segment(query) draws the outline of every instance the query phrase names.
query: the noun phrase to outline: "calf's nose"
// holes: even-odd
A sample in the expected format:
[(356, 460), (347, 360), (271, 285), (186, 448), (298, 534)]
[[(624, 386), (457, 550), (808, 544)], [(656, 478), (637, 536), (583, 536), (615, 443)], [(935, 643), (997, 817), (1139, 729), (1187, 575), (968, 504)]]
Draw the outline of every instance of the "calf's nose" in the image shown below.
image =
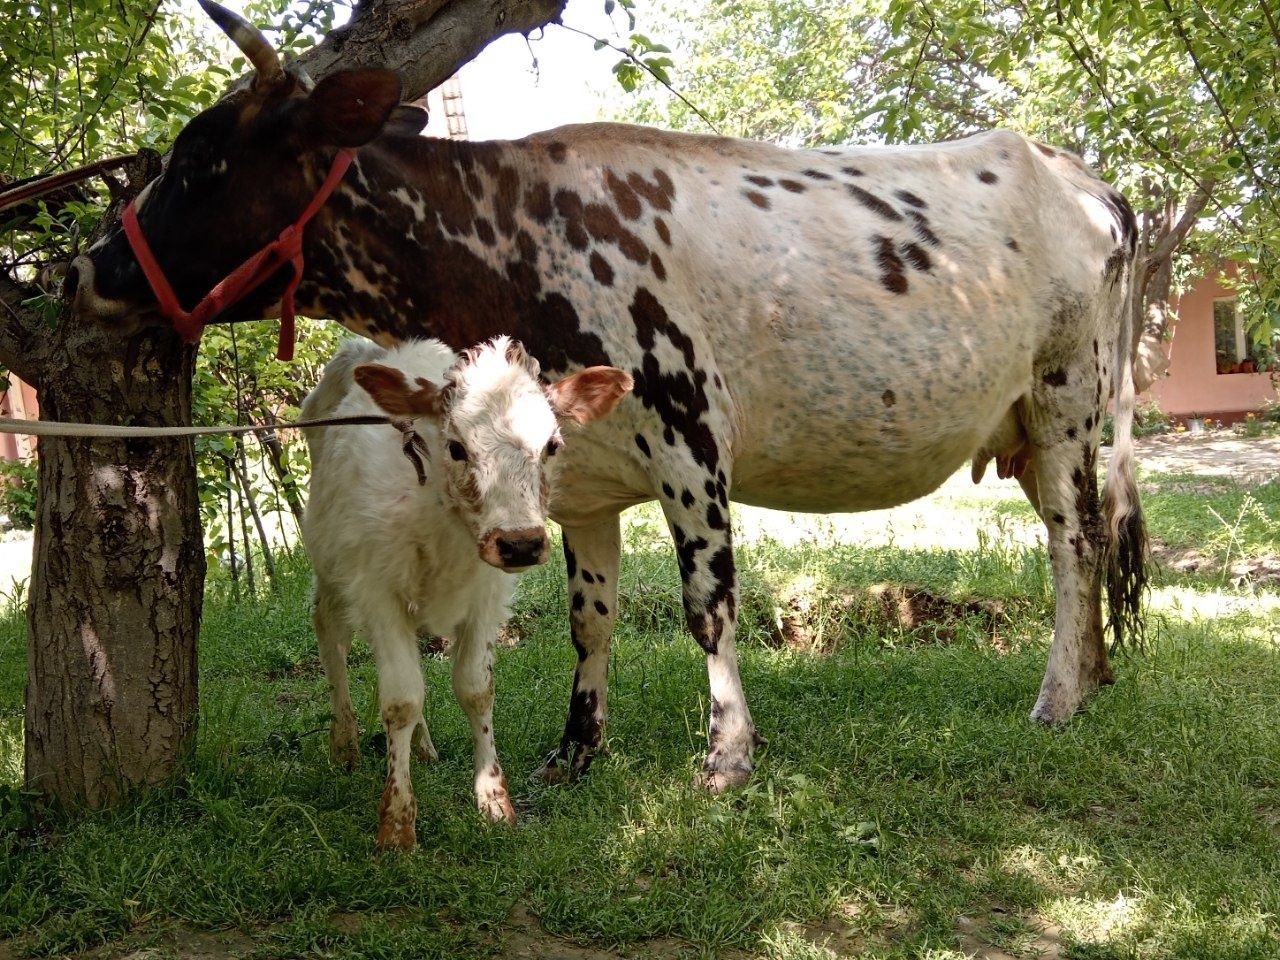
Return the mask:
[(511, 567), (521, 567), (535, 565), (542, 562), (546, 544), (545, 534), (533, 534), (535, 535), (503, 536), (497, 538), (497, 549), (504, 566)]

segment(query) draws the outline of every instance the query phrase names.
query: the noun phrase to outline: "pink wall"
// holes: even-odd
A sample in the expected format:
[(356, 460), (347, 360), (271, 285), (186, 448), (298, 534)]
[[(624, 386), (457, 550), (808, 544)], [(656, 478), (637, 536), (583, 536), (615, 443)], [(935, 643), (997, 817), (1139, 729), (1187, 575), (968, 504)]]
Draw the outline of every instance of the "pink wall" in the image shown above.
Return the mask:
[[(1173, 304), (1179, 318), (1173, 339), (1167, 348), (1171, 359), (1168, 375), (1152, 386), (1142, 399), (1154, 398), (1165, 413), (1184, 417), (1193, 413), (1217, 417), (1257, 410), (1268, 400), (1274, 400), (1279, 395), (1269, 373), (1218, 374), (1216, 367), (1213, 314), (1213, 300), (1233, 296), (1233, 291), (1220, 283), (1224, 272), (1215, 272), (1197, 281), (1193, 288)], [(1234, 274), (1234, 265), (1228, 265), (1225, 272), (1229, 275)]]
[[(23, 419), (38, 419), (39, 409), (34, 388), (10, 374), (9, 379), (10, 384), (9, 389), (0, 395), (0, 415)], [(35, 441), (34, 437), (10, 434), (0, 434), (0, 459), (12, 460), (26, 459), (35, 453)]]

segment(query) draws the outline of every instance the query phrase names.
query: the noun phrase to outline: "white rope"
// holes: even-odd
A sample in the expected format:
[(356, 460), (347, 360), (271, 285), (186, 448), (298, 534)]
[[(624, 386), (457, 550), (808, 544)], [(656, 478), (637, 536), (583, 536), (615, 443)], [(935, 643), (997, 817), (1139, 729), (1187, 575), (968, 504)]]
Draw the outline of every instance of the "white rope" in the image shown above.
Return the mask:
[(308, 427), (351, 425), (392, 424), (403, 430), (400, 419), (379, 415), (359, 415), (296, 421), (264, 425), (229, 425), (152, 427), (94, 424), (8, 418), (0, 418), (0, 433), (81, 438), (169, 438), (216, 434), (245, 434)]

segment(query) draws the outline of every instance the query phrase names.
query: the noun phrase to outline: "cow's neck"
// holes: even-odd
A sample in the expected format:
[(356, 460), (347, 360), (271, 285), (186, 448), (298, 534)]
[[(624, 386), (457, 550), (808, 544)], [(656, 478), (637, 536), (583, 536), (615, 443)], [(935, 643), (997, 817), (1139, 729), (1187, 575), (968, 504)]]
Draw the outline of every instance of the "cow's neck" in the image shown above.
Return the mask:
[(343, 188), (331, 199), (308, 242), (306, 278), (299, 297), (310, 312), (331, 317), (352, 329), (386, 343), (417, 336), (435, 336), (458, 351), (502, 332), (517, 337), (549, 369), (609, 362), (597, 336), (580, 331), (576, 312), (566, 297), (545, 290), (537, 267), (542, 232), (553, 214), (547, 182), (537, 175), (537, 162), (518, 144), (457, 142), (414, 137), (389, 137), (363, 149)]

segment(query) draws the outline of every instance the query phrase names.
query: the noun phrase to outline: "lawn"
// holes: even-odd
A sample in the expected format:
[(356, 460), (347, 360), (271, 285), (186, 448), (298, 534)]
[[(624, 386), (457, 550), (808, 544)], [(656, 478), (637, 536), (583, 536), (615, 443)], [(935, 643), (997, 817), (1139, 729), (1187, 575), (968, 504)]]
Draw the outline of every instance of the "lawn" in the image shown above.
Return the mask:
[[(612, 661), (609, 753), (573, 786), (544, 788), (525, 779), (560, 735), (575, 655), (567, 642), (562, 561), (525, 577), (511, 627), (516, 643), (498, 653), (496, 732), (522, 823), (516, 830), (486, 827), (471, 806), (469, 734), (440, 656), (425, 656), (428, 719), (442, 761), (416, 767), (419, 849), (376, 857), (373, 844), (381, 781), (372, 660), (361, 645), (353, 653), (353, 687), (365, 736), (365, 761), (353, 775), (331, 769), (326, 756), (327, 699), (308, 620), (305, 562), (284, 557), (279, 594), (235, 605), (223, 580), (211, 579), (202, 638), (201, 732), (197, 754), (182, 781), (122, 812), (29, 826), (15, 792), (24, 667), (23, 616), (11, 609), (0, 629), (0, 957), (88, 952), (95, 957), (206, 956), (392, 958), (688, 956), (867, 957), (1278, 958), (1280, 947), (1280, 590), (1231, 578), (1231, 554), (1280, 551), (1280, 484), (1251, 489), (1162, 474), (1143, 478), (1150, 525), (1161, 542), (1199, 547), (1207, 558), (1194, 574), (1167, 572), (1154, 594), (1148, 650), (1116, 658), (1117, 679), (1064, 730), (1046, 731), (1027, 721), (1043, 671), (1053, 606), (1044, 551), (1009, 532), (1028, 517), (1018, 502), (943, 502), (952, 524), (987, 521), (977, 547), (934, 549), (889, 540), (872, 545), (743, 537), (742, 674), (759, 729), (770, 739), (747, 789), (712, 798), (689, 786), (705, 742), (704, 659), (682, 627), (674, 559), (652, 510), (628, 513), (620, 621)], [(907, 630), (878, 601), (886, 583), (927, 589), (931, 615)]]

